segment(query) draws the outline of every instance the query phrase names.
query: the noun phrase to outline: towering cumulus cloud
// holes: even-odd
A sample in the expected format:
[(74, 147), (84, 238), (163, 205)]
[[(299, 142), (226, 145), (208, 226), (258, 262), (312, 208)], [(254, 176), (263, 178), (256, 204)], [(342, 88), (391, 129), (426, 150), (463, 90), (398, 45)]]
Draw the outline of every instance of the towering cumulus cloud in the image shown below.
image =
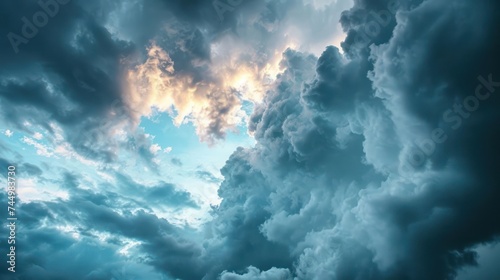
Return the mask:
[[(43, 1), (57, 4), (58, 12), (30, 38), (15, 42), (16, 55), (10, 38), (0, 43), (0, 103), (2, 123), (10, 126), (0, 137), (0, 168), (18, 159), (27, 198), (19, 204), (19, 265), (15, 277), (4, 269), (0, 273), (2, 279), (347, 280), (468, 280), (474, 270), (485, 279), (500, 279), (498, 269), (478, 265), (498, 261), (498, 242), (500, 235), (500, 173), (498, 169), (500, 134), (500, 1), (483, 0), (225, 1), (136, 0), (122, 1)], [(201, 141), (215, 147), (235, 131), (249, 132), (253, 144), (235, 149), (217, 174), (209, 172), (200, 153), (191, 171), (193, 159), (176, 153), (176, 147), (154, 145), (146, 121), (164, 113), (174, 125), (172, 134), (186, 124)], [(71, 165), (53, 168), (45, 161), (33, 162), (6, 146), (20, 133), (32, 133), (40, 128), (47, 133), (21, 138), (23, 143), (50, 159), (70, 155), (97, 170), (99, 176), (86, 176)], [(0, 24), (0, 31), (24, 36), (28, 29), (20, 19), (43, 8), (33, 2), (16, 5), (4, 0), (0, 5), (0, 15), (15, 31)], [(206, 184), (218, 185), (219, 204), (206, 206), (206, 216), (191, 225), (188, 218), (208, 198)], [(33, 182), (58, 185), (57, 191), (39, 192)], [(35, 199), (28, 192), (51, 194), (51, 199)], [(141, 160), (138, 165), (120, 157), (125, 153)], [(173, 153), (165, 165), (157, 158)], [(140, 177), (152, 169), (159, 177)], [(49, 171), (61, 175), (50, 179)], [(189, 144), (186, 137), (176, 141)]]
[[(495, 160), (498, 156), (500, 100), (496, 94), (500, 91), (499, 38), (498, 3), (491, 1), (359, 1), (341, 17), (342, 23), (348, 35), (343, 44), (344, 56), (334, 47), (328, 47), (318, 59), (292, 50), (285, 51), (281, 65), (286, 69), (266, 96), (264, 103), (256, 108), (249, 125), (258, 142), (255, 148), (237, 151), (224, 169), (225, 180), (219, 193), (223, 200), (217, 214), (225, 221), (238, 221), (224, 227), (234, 229), (254, 223), (250, 217), (262, 216), (263, 223), (253, 226), (274, 245), (262, 245), (262, 250), (279, 244), (285, 246), (294, 265), (283, 267), (277, 261), (258, 267), (269, 271), (261, 274), (250, 266), (256, 263), (248, 260), (249, 270), (238, 276), (225, 272), (222, 279), (390, 279), (454, 279), (463, 268), (477, 263), (476, 245), (496, 241), (500, 232), (498, 199), (500, 195)], [(268, 276), (278, 268), (287, 268), (292, 275)]]

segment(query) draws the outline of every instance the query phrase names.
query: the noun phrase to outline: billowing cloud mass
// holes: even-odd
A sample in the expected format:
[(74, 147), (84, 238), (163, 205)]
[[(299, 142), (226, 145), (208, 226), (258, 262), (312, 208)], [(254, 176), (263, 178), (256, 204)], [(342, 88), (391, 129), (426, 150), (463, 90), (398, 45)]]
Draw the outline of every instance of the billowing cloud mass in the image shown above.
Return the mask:
[(243, 113), (240, 109), (241, 105), (237, 96), (233, 89), (220, 88), (216, 84), (208, 82), (194, 82), (191, 76), (176, 75), (174, 62), (167, 53), (154, 44), (149, 48), (147, 61), (129, 72), (127, 78), (130, 85), (130, 92), (126, 99), (128, 106), (136, 113), (136, 118), (151, 115), (153, 109), (160, 111), (170, 111), (173, 116), (173, 109), (177, 112), (174, 121), (176, 125), (181, 125), (188, 117), (192, 119), (202, 140), (211, 142), (215, 138), (223, 138), (227, 129), (234, 128), (243, 121)]
[[(17, 206), (19, 224), (16, 275), (3, 268), (0, 273), (2, 279), (100, 279), (343, 280), (500, 279), (493, 263), (498, 260), (500, 179), (495, 161), (500, 154), (500, 72), (499, 1), (460, 0), (214, 1), (54, 1), (48, 9), (35, 2), (2, 2), (0, 32), (5, 35), (0, 44), (0, 106), (1, 110), (0, 169), (15, 163), (26, 187)], [(178, 146), (157, 142), (161, 135), (184, 137), (182, 127), (189, 127), (201, 142), (216, 147), (239, 132), (253, 138), (252, 145), (236, 148), (217, 174), (200, 154), (176, 154)], [(25, 30), (22, 23), (44, 8), (54, 12), (37, 31)], [(156, 122), (165, 113), (173, 127), (150, 134), (144, 120)], [(217, 188), (218, 202), (204, 203)], [(21, 149), (29, 149), (37, 156), (34, 161)], [(206, 218), (193, 217), (200, 210), (206, 211)], [(8, 244), (1, 241), (2, 252), (7, 252)], [(57, 160), (68, 160), (68, 164), (54, 165)], [(7, 213), (0, 210), (0, 217), (6, 221)], [(1, 201), (8, 201), (5, 193), (0, 194)], [(188, 145), (187, 137), (177, 141)], [(1, 231), (5, 241), (9, 233)]]

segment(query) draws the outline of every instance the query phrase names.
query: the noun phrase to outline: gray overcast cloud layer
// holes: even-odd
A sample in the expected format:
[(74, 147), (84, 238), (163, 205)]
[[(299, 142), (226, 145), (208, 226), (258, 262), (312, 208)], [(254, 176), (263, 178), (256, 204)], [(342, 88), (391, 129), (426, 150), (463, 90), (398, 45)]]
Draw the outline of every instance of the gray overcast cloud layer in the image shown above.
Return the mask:
[[(243, 1), (225, 14), (222, 23), (210, 1), (193, 0), (117, 1), (71, 1), (59, 5), (59, 11), (25, 43), (20, 43), (16, 55), (6, 35), (0, 43), (0, 112), (3, 122), (23, 130), (25, 121), (53, 130), (52, 121), (62, 128), (63, 137), (83, 156), (105, 163), (114, 162), (119, 149), (133, 150), (145, 163), (154, 166), (148, 142), (140, 130), (130, 130), (127, 141), (109, 143), (109, 128), (124, 122), (133, 128), (138, 108), (131, 108), (124, 84), (127, 73), (124, 64), (132, 68), (146, 61), (152, 39), (169, 57), (157, 53), (165, 74), (199, 88), (188, 105), (214, 101), (211, 111), (188, 112), (210, 123), (193, 122), (201, 139), (220, 140), (233, 125), (231, 112), (241, 101), (223, 87), (213, 48), (227, 36), (238, 39), (226, 41), (241, 52), (235, 60), (262, 70), (276, 49), (281, 49), (285, 26), (295, 25), (303, 28), (294, 34), (303, 45), (285, 49), (278, 66), (282, 69), (250, 116), (247, 126), (256, 139), (256, 147), (236, 150), (221, 171), (224, 178), (218, 191), (223, 202), (213, 209), (213, 218), (198, 231), (189, 227), (179, 228), (153, 214), (144, 201), (178, 207), (197, 207), (195, 200), (165, 181), (144, 193), (140, 185), (124, 174), (115, 174), (121, 192), (105, 191), (98, 193), (81, 188), (81, 177), (67, 172), (58, 183), (69, 192), (69, 199), (24, 203), (18, 211), (24, 227), (19, 233), (19, 270), (14, 276), (2, 268), (1, 279), (215, 279), (386, 280), (455, 279), (466, 267), (477, 265), (479, 245), (497, 243), (500, 232), (500, 175), (496, 161), (500, 155), (500, 66), (500, 2), (492, 0), (417, 0), (411, 1), (355, 0), (353, 7), (342, 12), (339, 20), (346, 35), (341, 51), (325, 38), (337, 23), (329, 21), (350, 5), (339, 3), (316, 7), (308, 1)], [(0, 6), (0, 34), (22, 34), (23, 17), (29, 18), (42, 8), (34, 1), (1, 1)], [(81, 237), (79, 241), (48, 225), (56, 223), (76, 227)], [(133, 258), (117, 253), (124, 239), (141, 242), (132, 249)], [(319, 58), (299, 48), (314, 49), (315, 42), (326, 42)], [(42, 168), (25, 162), (28, 175), (44, 177)], [(103, 246), (95, 242), (101, 232), (117, 237)], [(180, 111), (184, 101), (173, 92), (174, 106)], [(493, 279), (500, 278), (500, 271), (482, 271)], [(125, 106), (115, 113), (117, 99)], [(174, 62), (175, 75), (169, 69), (168, 61)], [(8, 159), (0, 158), (1, 166), (7, 165)], [(207, 88), (212, 91), (198, 97)]]

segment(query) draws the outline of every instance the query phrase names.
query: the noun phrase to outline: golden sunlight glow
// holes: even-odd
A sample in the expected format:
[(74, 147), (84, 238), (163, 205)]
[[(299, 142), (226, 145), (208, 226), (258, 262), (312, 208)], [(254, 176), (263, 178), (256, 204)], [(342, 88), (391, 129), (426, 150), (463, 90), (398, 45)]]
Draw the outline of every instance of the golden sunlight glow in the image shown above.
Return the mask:
[(151, 116), (154, 109), (169, 113), (174, 119), (174, 124), (178, 126), (188, 121), (193, 123), (201, 140), (211, 143), (217, 138), (221, 138), (227, 130), (233, 129), (243, 121), (243, 114), (241, 110), (240, 100), (221, 85), (214, 82), (194, 82), (190, 76), (176, 73), (174, 63), (168, 54), (154, 43), (148, 50), (148, 59), (142, 64), (127, 72), (128, 90), (126, 102), (135, 114), (137, 122), (141, 116)]

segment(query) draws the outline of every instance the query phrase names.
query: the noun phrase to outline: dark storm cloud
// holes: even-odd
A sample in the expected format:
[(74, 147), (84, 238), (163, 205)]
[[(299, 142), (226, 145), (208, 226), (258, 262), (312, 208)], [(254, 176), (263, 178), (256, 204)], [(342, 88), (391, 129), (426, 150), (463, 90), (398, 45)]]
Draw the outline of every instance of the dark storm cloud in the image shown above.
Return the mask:
[[(500, 212), (494, 201), (500, 194), (497, 187), (499, 179), (493, 163), (499, 151), (497, 145), (500, 135), (497, 126), (500, 116), (497, 109), (500, 100), (494, 96), (495, 87), (490, 84), (490, 88), (478, 77), (500, 81), (500, 71), (497, 63), (499, 56), (496, 50), (500, 45), (498, 38), (492, 35), (499, 31), (499, 22), (493, 11), (498, 11), (499, 5), (493, 1), (477, 3), (470, 1), (460, 1), (460, 5), (449, 7), (445, 1), (426, 1), (403, 17), (390, 42), (374, 49), (375, 67), (372, 78), (378, 96), (386, 101), (396, 126), (402, 127), (412, 125), (415, 129), (401, 129), (400, 136), (405, 145), (417, 146), (427, 152), (423, 143), (434, 128), (442, 128), (448, 137), (444, 145), (436, 144), (435, 152), (430, 152), (423, 167), (410, 176), (422, 177), (420, 184), (428, 184), (428, 190), (421, 193), (420, 201), (413, 209), (426, 210), (428, 217), (409, 215), (403, 218), (419, 222), (414, 225), (410, 234), (406, 234), (406, 258), (409, 276), (433, 279), (441, 279), (454, 276), (460, 265), (475, 263), (469, 250), (474, 243), (493, 241), (500, 228), (494, 217)], [(483, 94), (490, 90), (492, 97), (479, 104), (480, 109), (470, 111), (470, 105), (464, 104), (464, 100), (476, 98), (478, 89)], [(461, 114), (460, 109), (465, 110), (462, 126), (456, 127), (445, 115), (448, 109), (453, 107), (455, 118)], [(412, 156), (411, 152), (404, 151), (400, 154), (405, 161)], [(424, 273), (419, 267), (427, 267)]]
[(268, 204), (268, 194), (272, 187), (266, 181), (261, 172), (253, 168), (246, 158), (248, 154), (242, 149), (238, 149), (231, 157), (221, 172), (226, 179), (221, 185), (218, 196), (226, 198), (214, 212), (214, 220), (207, 225), (207, 230), (214, 239), (208, 241), (208, 246), (204, 258), (210, 265), (210, 269), (206, 273), (205, 279), (215, 279), (223, 270), (240, 271), (249, 266), (254, 266), (264, 270), (270, 269), (274, 266), (282, 267), (291, 265), (291, 260), (285, 247), (279, 244), (267, 240), (261, 233), (259, 227), (270, 215), (265, 209)]
[[(51, 122), (55, 122), (64, 129), (63, 134), (77, 152), (110, 162), (113, 158), (113, 152), (91, 135), (101, 135), (99, 128), (103, 126), (103, 120), (113, 108), (113, 102), (120, 99), (121, 82), (120, 77), (120, 60), (133, 50), (132, 44), (112, 38), (111, 34), (86, 10), (76, 1), (69, 1), (65, 6), (55, 1), (39, 1), (51, 4), (50, 9), (57, 12), (50, 16), (47, 24), (40, 27), (32, 26), (36, 14), (43, 13), (43, 8), (35, 1), (27, 3), (2, 3), (3, 22), (0, 33), (5, 34), (14, 33), (24, 37), (30, 32), (34, 35), (26, 44), (19, 45), (17, 55), (6, 36), (0, 43), (0, 56), (4, 66), (0, 72), (2, 117), (4, 122), (21, 130), (30, 130), (23, 125), (25, 121), (42, 127), (54, 134)], [(23, 17), (31, 23), (22, 22)]]
[[(392, 4), (387, 1), (356, 1), (354, 8), (344, 14), (342, 22), (348, 34), (344, 47), (350, 59), (345, 61), (335, 48), (329, 47), (315, 63), (307, 63), (304, 55), (286, 52), (282, 63), (287, 69), (277, 82), (274, 90), (269, 92), (263, 105), (257, 108), (249, 125), (258, 141), (257, 148), (235, 152), (241, 160), (251, 159), (251, 167), (236, 173), (223, 172), (225, 179), (220, 192), (222, 213), (237, 213), (238, 205), (250, 205), (258, 197), (269, 197), (258, 203), (266, 209), (266, 220), (258, 226), (266, 239), (286, 245), (295, 261), (293, 266), (281, 266), (272, 260), (270, 266), (288, 268), (300, 279), (453, 279), (464, 266), (476, 264), (475, 244), (495, 241), (500, 231), (498, 202), (498, 174), (495, 170), (499, 138), (498, 123), (500, 119), (497, 108), (500, 101), (493, 93), (499, 91), (500, 73), (497, 66), (499, 41), (496, 34), (500, 25), (494, 11), (498, 11), (499, 5), (493, 2), (460, 1), (451, 7), (447, 1), (417, 1)], [(379, 33), (363, 44), (351, 44), (357, 32), (374, 20), (373, 15), (392, 5), (399, 7)], [(415, 148), (428, 152), (433, 129), (439, 127), (446, 131), (446, 145), (434, 145), (434, 150), (427, 155), (423, 166), (412, 166), (408, 159)], [(491, 91), (491, 97), (478, 104), (479, 108), (462, 112), (474, 106), (478, 87), (482, 97)], [(228, 161), (225, 170), (241, 166), (233, 161)], [(249, 188), (241, 189), (241, 180), (253, 182)], [(448, 120), (442, 116), (450, 109), (454, 120)], [(245, 216), (259, 211), (249, 207), (244, 210)], [(261, 171), (263, 177), (251, 175)], [(235, 218), (242, 214), (230, 214)]]
[[(258, 109), (252, 118), (256, 138), (259, 142), (257, 148), (247, 151), (239, 150), (233, 157), (238, 155), (239, 161), (228, 161), (223, 171), (225, 178), (219, 194), (223, 199), (220, 211), (230, 215), (242, 205), (251, 205), (258, 201), (259, 208), (254, 210), (247, 206), (244, 211), (245, 215), (250, 215), (262, 208), (266, 209), (265, 221), (258, 226), (260, 233), (272, 242), (287, 247), (292, 258), (300, 261), (295, 273), (301, 279), (312, 279), (316, 277), (330, 278), (337, 274), (350, 277), (356, 274), (348, 270), (352, 259), (369, 263), (371, 254), (355, 243), (337, 238), (326, 240), (327, 232), (339, 222), (339, 210), (334, 207), (334, 202), (342, 200), (344, 193), (352, 195), (357, 183), (351, 178), (360, 177), (360, 181), (364, 183), (363, 176), (373, 178), (361, 162), (362, 157), (361, 138), (355, 134), (347, 138), (335, 124), (345, 126), (346, 119), (339, 119), (333, 123), (328, 120), (329, 116), (322, 112), (314, 112), (302, 102), (302, 95), (310, 87), (305, 83), (314, 79), (316, 67), (332, 74), (335, 68), (344, 68), (340, 61), (332, 61), (330, 69), (323, 69), (322, 62), (339, 50), (332, 48), (325, 52), (318, 63), (315, 57), (289, 50), (285, 52), (282, 64), (286, 71), (279, 77), (274, 91), (269, 92), (262, 107)], [(351, 254), (343, 253), (345, 259), (335, 261), (336, 250), (320, 243), (349, 248)], [(276, 260), (271, 259), (266, 266), (258, 265), (259, 269), (267, 270), (274, 266), (296, 270), (290, 264), (283, 266)], [(244, 170), (238, 162), (243, 162), (252, 157), (252, 163), (246, 163)], [(249, 188), (243, 188), (241, 182), (252, 182)], [(325, 247), (322, 251), (314, 250), (319, 246)], [(336, 273), (334, 264), (340, 267)], [(239, 172), (226, 172), (233, 169)], [(356, 254), (351, 252), (362, 253), (366, 256)], [(363, 272), (359, 275), (367, 275)]]
[(496, 279), (500, 277), (500, 272), (497, 266), (497, 261), (500, 257), (500, 251), (497, 243), (496, 245), (490, 245), (480, 246), (476, 249), (479, 255), (477, 267), (470, 267), (465, 269), (457, 278), (457, 280), (463, 280), (486, 279), (490, 278), (492, 279)]

